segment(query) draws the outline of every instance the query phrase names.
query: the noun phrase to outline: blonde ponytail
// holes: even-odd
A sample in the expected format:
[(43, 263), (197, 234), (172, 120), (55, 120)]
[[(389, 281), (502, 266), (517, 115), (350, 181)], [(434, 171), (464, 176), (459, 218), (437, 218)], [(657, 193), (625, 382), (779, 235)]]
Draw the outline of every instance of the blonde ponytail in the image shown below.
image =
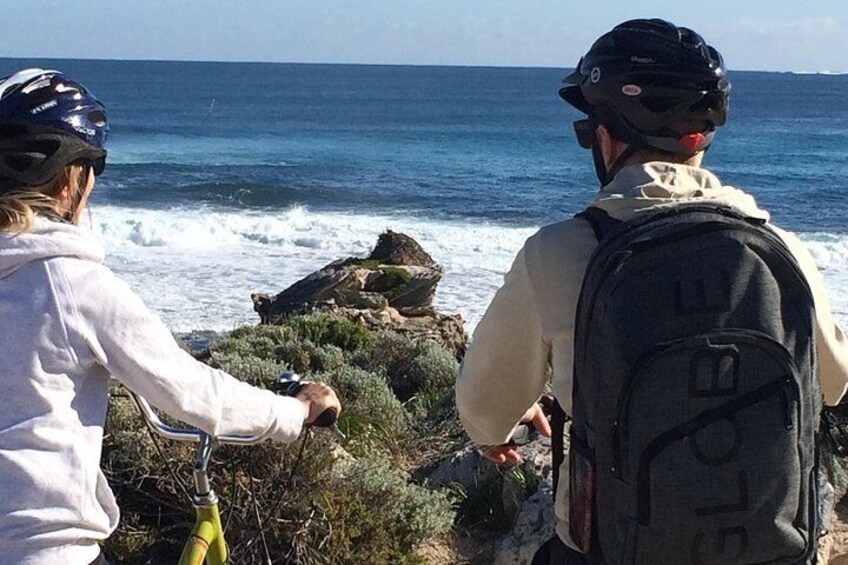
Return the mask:
[(57, 215), (57, 198), (64, 187), (68, 186), (75, 201), (85, 189), (88, 168), (80, 164), (68, 164), (49, 183), (36, 187), (23, 187), (0, 192), (0, 232), (9, 232), (22, 233), (32, 230), (37, 215)]

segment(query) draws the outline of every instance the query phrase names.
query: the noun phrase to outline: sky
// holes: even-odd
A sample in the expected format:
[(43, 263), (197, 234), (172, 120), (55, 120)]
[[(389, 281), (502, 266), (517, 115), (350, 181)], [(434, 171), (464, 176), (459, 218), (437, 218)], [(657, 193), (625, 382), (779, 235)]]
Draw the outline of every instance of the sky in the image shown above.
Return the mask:
[(723, 53), (730, 69), (743, 70), (848, 72), (848, 0), (712, 0), (706, 3), (689, 0), (589, 0), (581, 3), (565, 0), (1, 0), (4, 30), (0, 36), (0, 56), (68, 58), (416, 64), (573, 67), (595, 38), (622, 21), (638, 17), (661, 17), (696, 30)]

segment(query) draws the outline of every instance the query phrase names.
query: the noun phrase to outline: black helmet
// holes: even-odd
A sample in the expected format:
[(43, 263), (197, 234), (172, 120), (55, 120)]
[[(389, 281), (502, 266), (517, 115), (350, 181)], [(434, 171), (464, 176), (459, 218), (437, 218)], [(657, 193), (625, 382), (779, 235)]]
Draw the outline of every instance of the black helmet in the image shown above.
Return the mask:
[(103, 171), (106, 156), (105, 143), (109, 129), (104, 105), (84, 86), (58, 71), (33, 68), (23, 70), (0, 80), (0, 181), (3, 185), (16, 184), (35, 186), (49, 182), (63, 166), (81, 159), (89, 161), (98, 175)]
[[(725, 125), (728, 110), (730, 87), (722, 56), (694, 31), (659, 19), (640, 19), (622, 23), (598, 39), (579, 62), (575, 71), (565, 78), (566, 86), (558, 91), (562, 98), (590, 117), (592, 126), (605, 125), (616, 139), (638, 148), (648, 148), (674, 154), (692, 155), (708, 147), (714, 135), (715, 127)], [(585, 122), (575, 126), (582, 146), (587, 147), (591, 144)]]

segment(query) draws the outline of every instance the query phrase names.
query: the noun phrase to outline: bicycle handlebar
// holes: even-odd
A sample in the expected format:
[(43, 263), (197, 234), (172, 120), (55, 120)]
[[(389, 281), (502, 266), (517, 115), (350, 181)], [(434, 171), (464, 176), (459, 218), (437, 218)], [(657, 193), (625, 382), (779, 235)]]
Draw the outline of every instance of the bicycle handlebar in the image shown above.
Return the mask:
[[(153, 431), (164, 438), (177, 441), (194, 442), (201, 442), (206, 433), (200, 430), (187, 428), (177, 428), (163, 423), (147, 401), (142, 397), (129, 390), (129, 393), (147, 424)], [(214, 438), (216, 442), (220, 444), (243, 445), (253, 445), (267, 438), (263, 436), (252, 436), (222, 435)]]
[[(189, 428), (177, 428), (163, 423), (146, 399), (129, 390), (130, 395), (150, 429), (166, 439), (189, 442), (202, 442), (206, 433), (200, 430)], [(287, 372), (279, 376), (276, 382), (269, 387), (278, 394), (294, 397), (307, 383), (300, 380), (298, 374)], [(241, 445), (252, 445), (268, 439), (264, 436), (223, 435), (215, 437), (214, 441), (220, 444)], [(344, 437), (335, 425), (337, 417), (336, 413), (331, 409), (326, 409), (311, 425), (316, 427), (333, 428), (336, 433)]]

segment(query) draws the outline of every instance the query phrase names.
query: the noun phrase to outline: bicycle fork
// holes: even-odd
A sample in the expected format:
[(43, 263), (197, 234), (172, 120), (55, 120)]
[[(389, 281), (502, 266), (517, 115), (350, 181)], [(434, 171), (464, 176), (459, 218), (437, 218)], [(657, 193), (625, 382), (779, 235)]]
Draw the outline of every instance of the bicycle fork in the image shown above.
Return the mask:
[(193, 467), (193, 475), (195, 490), (193, 502), (196, 512), (196, 520), (195, 525), (180, 557), (179, 565), (201, 565), (205, 562), (209, 565), (225, 565), (229, 559), (218, 507), (218, 497), (210, 486), (207, 470), (209, 460), (211, 456), (214, 440), (208, 435), (203, 432), (196, 452)]

